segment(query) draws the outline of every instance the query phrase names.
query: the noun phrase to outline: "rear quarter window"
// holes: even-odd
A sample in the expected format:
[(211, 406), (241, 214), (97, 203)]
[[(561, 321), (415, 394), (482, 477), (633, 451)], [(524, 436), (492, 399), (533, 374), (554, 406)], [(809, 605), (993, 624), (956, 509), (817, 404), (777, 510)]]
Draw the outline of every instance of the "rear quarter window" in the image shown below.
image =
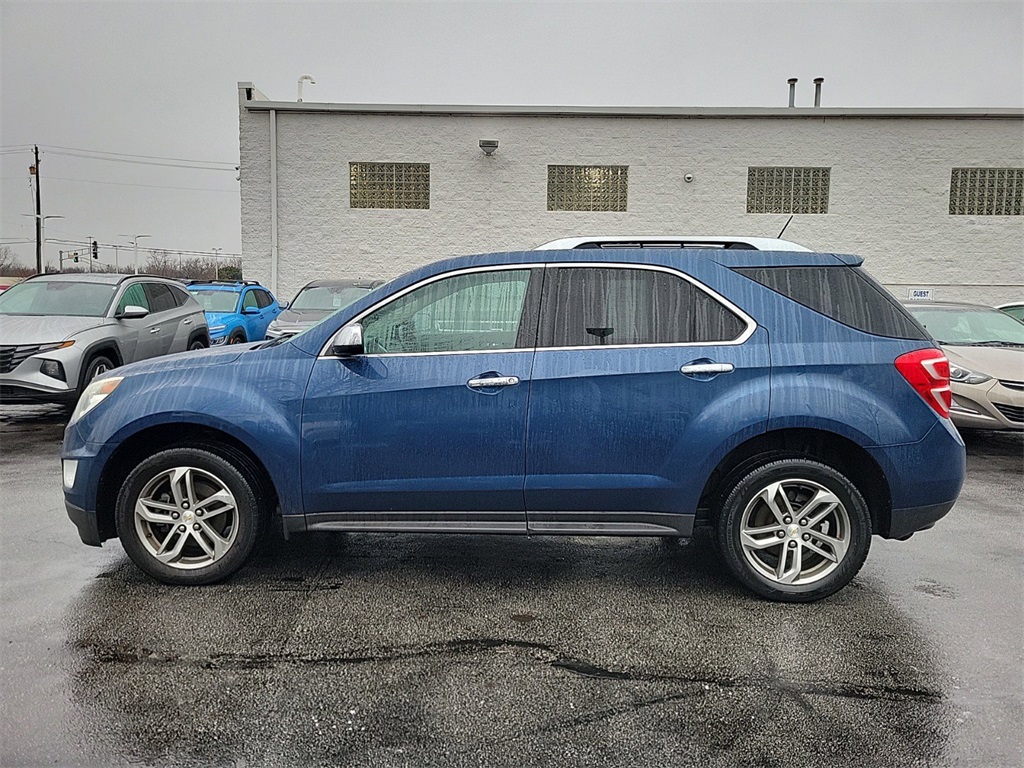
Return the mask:
[(740, 267), (733, 270), (778, 293), (842, 324), (873, 335), (914, 340), (929, 340), (930, 336), (900, 303), (861, 268), (844, 266), (799, 266), (795, 267)]

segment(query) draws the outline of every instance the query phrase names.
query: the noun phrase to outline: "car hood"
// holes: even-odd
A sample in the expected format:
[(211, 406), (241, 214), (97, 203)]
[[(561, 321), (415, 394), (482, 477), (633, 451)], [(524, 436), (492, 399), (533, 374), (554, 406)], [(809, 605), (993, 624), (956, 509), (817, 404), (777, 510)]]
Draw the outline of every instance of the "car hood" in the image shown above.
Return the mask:
[(310, 326), (315, 324), (332, 314), (336, 310), (300, 309), (291, 309), (289, 308), (281, 313), (276, 319), (277, 325), (293, 325)]
[(82, 332), (112, 323), (109, 319), (101, 317), (60, 316), (0, 315), (0, 343), (7, 345), (37, 345), (62, 341)]
[(122, 376), (127, 376), (187, 368), (195, 369), (231, 363), (247, 350), (252, 344), (226, 346), (190, 352), (185, 352), (149, 359), (111, 370), (111, 375)]
[(978, 373), (982, 373), (997, 379), (1016, 381), (1024, 381), (1024, 348), (964, 346), (944, 345), (942, 348), (951, 362)]
[(212, 328), (213, 326), (225, 324), (225, 325), (235, 321), (238, 317), (237, 313), (231, 312), (213, 312), (207, 311), (205, 313), (208, 326)]

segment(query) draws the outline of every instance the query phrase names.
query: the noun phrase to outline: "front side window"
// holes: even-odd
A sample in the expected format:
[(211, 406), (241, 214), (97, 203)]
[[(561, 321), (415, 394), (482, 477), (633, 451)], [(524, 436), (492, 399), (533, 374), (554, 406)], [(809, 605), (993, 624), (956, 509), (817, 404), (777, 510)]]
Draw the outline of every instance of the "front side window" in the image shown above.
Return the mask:
[(251, 308), (258, 308), (258, 302), (254, 291), (250, 290), (245, 293), (243, 298), (242, 305), (243, 310)]
[(129, 286), (122, 295), (117, 307), (117, 313), (119, 314), (125, 310), (127, 306), (138, 306), (150, 312), (150, 303), (142, 283), (136, 283)]
[(362, 319), (364, 331), (364, 346), (367, 354), (504, 350), (516, 348), (531, 269), (476, 272), (435, 281), (404, 295)]
[(739, 317), (692, 283), (672, 274), (656, 270), (619, 268), (561, 267), (550, 271), (544, 290), (540, 347), (554, 347), (711, 342), (731, 342), (742, 334), (745, 324)]
[(268, 292), (262, 290), (254, 289), (253, 292), (256, 297), (258, 305), (261, 309), (264, 308), (269, 307), (273, 304), (273, 300), (271, 296)]

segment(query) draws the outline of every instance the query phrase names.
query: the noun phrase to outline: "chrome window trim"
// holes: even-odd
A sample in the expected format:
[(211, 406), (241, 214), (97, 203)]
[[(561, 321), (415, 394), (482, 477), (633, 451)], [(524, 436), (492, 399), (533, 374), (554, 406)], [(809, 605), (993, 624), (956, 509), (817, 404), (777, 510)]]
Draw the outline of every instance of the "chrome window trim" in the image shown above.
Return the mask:
[[(534, 263), (490, 265), (464, 268), (431, 276), (408, 286), (363, 311), (346, 323), (359, 322), (366, 316), (412, 291), (442, 279), (479, 272), (496, 271), (514, 271), (528, 269), (591, 268), (640, 269), (664, 272), (683, 279), (735, 314), (746, 326), (739, 336), (729, 341), (715, 341), (567, 346), (474, 350), (366, 354), (359, 356), (366, 358), (413, 357), (477, 354), (501, 354), (515, 352), (538, 352), (584, 350), (738, 346), (746, 342), (757, 329), (757, 322), (736, 305), (720, 294), (696, 279), (677, 269), (663, 265), (611, 262), (550, 262), (546, 263)], [(321, 349), (317, 359), (341, 359), (328, 353), (336, 330)]]

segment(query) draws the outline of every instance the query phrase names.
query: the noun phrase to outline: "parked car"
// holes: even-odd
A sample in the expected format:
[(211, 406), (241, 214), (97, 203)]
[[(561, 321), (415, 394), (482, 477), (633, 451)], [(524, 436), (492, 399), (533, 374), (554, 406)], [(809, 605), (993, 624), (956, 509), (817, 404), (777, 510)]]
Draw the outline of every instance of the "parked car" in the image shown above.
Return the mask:
[(1000, 305), (996, 308), (1020, 321), (1024, 322), (1024, 302), (1014, 302)]
[(282, 314), (270, 326), (267, 333), (268, 338), (276, 338), (297, 334), (317, 324), (327, 317), (362, 297), (385, 282), (380, 280), (346, 279), (342, 280), (324, 279), (310, 282), (301, 288)]
[(4, 403), (45, 402), (74, 403), (85, 386), (96, 377), (123, 364), (182, 351), (208, 347), (207, 321), (201, 309), (180, 283), (156, 276), (109, 274), (49, 274), (33, 276), (13, 286), (0, 295), (0, 400)]
[(268, 326), (282, 313), (278, 302), (271, 292), (255, 281), (193, 281), (188, 283), (188, 290), (205, 311), (210, 332), (211, 345), (236, 344), (266, 339)]
[(951, 418), (958, 427), (1003, 430), (1024, 430), (1024, 324), (1001, 311), (982, 305), (951, 303), (921, 302), (907, 304), (910, 311), (938, 342), (949, 359), (952, 394)]
[(809, 252), (809, 248), (793, 242), (774, 238), (731, 236), (688, 236), (666, 235), (612, 236), (604, 235), (562, 238), (539, 245), (536, 250), (591, 249), (616, 248), (696, 248), (700, 249), (717, 248), (736, 250), (767, 250), (797, 252)]
[(90, 384), (66, 431), (62, 454), (65, 502), (84, 542), (95, 546), (116, 535), (141, 570), (167, 583), (197, 585), (224, 579), (241, 567), (275, 513), (289, 535), (310, 531), (661, 536), (689, 537), (697, 527), (711, 527), (730, 571), (747, 587), (770, 600), (809, 602), (847, 585), (865, 561), (872, 535), (900, 539), (931, 526), (952, 508), (965, 474), (965, 446), (950, 421), (947, 360), (904, 308), (859, 268), (861, 258), (826, 254), (712, 250), (650, 249), (505, 253), (457, 258), (422, 267), (363, 297), (302, 334), (246, 348), (223, 348), (200, 356), (138, 364)]

